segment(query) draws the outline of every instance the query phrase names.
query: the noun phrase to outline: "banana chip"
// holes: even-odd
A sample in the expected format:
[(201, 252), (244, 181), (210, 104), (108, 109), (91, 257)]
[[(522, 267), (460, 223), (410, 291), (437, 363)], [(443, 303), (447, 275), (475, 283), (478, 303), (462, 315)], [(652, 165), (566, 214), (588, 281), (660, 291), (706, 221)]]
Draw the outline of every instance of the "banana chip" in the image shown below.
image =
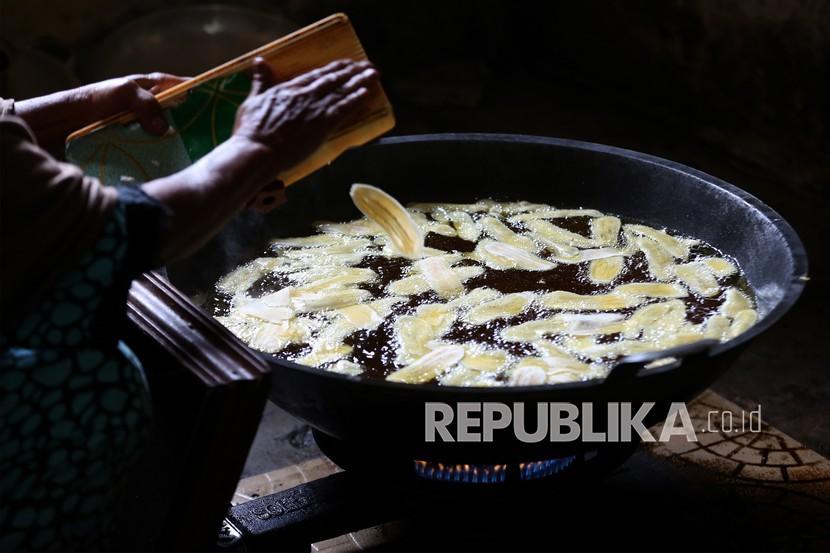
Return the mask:
[(409, 212), (394, 198), (376, 187), (364, 184), (355, 184), (351, 187), (350, 195), (357, 208), (370, 220), (378, 224), (389, 237), (397, 251), (407, 257), (413, 258), (418, 256), (423, 245), (423, 237), (420, 230), (413, 220)]
[[(256, 349), (341, 374), (374, 378), (387, 373), (387, 381), (450, 386), (552, 385), (604, 377), (619, 357), (643, 352), (660, 351), (706, 338), (727, 341), (748, 330), (759, 319), (751, 294), (732, 285), (741, 274), (738, 263), (711, 248), (691, 249), (698, 241), (639, 224), (625, 224), (617, 217), (589, 209), (560, 209), (536, 203), (483, 200), (467, 204), (417, 203), (406, 208), (375, 186), (356, 184), (351, 189), (352, 200), (367, 217), (347, 222), (319, 222), (315, 236), (273, 239), (269, 248), (274, 257), (256, 258), (224, 276), (215, 286), (221, 295), (213, 305), (219, 321), (241, 340)], [(590, 237), (568, 230), (566, 218), (586, 218)], [(426, 234), (445, 236), (434, 244), (452, 252), (423, 245)]]
[(531, 238), (516, 233), (499, 220), (491, 216), (480, 218), (479, 224), (482, 230), (497, 241), (530, 252), (536, 251), (538, 247)]
[(687, 263), (673, 266), (671, 270), (678, 279), (689, 287), (694, 292), (706, 297), (714, 296), (721, 290), (715, 276), (711, 271), (707, 264), (699, 261), (695, 261)]
[(585, 237), (557, 226), (545, 220), (532, 220), (527, 223), (528, 228), (533, 232), (536, 237), (550, 243), (581, 248), (590, 248), (598, 245), (594, 239)]
[(490, 240), (480, 241), (474, 252), (488, 267), (501, 270), (510, 269), (519, 269), (531, 271), (542, 271), (552, 269), (556, 265), (540, 258), (527, 251), (511, 245)]
[(451, 298), (456, 297), (464, 292), (463, 284), (459, 277), (452, 269), (443, 256), (436, 256), (419, 260), (416, 264), (428, 285), (444, 298)]
[(694, 242), (674, 237), (662, 230), (655, 229), (644, 225), (634, 224), (627, 224), (624, 228), (636, 234), (653, 240), (673, 256), (679, 259), (686, 259), (690, 251), (690, 245)]
[(464, 355), (464, 347), (456, 345), (446, 345), (438, 348), (422, 356), (416, 361), (404, 368), (391, 373), (387, 376), (387, 380), (395, 382), (418, 383), (427, 382), (435, 378), (442, 373), (446, 372), (462, 359)]
[(466, 321), (472, 324), (482, 324), (497, 318), (510, 317), (521, 313), (529, 305), (533, 298), (533, 294), (529, 293), (515, 293), (505, 295), (493, 300), (485, 302), (471, 309), (465, 318)]
[(614, 246), (618, 243), (621, 226), (621, 222), (619, 218), (611, 216), (602, 216), (591, 219), (590, 225), (593, 239), (598, 245), (607, 246)]
[(642, 303), (643, 297), (615, 292), (606, 294), (584, 295), (563, 291), (556, 291), (544, 295), (539, 299), (540, 304), (549, 309), (574, 310), (613, 311), (633, 307)]
[(606, 284), (615, 280), (622, 270), (624, 263), (624, 258), (621, 256), (613, 256), (591, 261), (589, 267), (589, 278), (594, 282), (602, 284)]

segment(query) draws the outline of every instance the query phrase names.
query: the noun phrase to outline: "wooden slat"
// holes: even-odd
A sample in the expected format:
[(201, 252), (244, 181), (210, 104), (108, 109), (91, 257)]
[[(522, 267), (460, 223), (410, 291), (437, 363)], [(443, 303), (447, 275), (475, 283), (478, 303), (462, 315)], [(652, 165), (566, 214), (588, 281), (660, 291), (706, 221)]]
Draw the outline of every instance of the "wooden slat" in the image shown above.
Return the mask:
[[(169, 107), (185, 96), (189, 90), (211, 80), (249, 69), (255, 57), (261, 57), (265, 59), (278, 81), (284, 81), (338, 59), (347, 58), (358, 60), (367, 60), (365, 52), (347, 16), (342, 14), (335, 14), (241, 56), (160, 93), (156, 97), (162, 106)], [(274, 176), (287, 186), (327, 164), (347, 149), (364, 144), (393, 128), (395, 123), (393, 110), (380, 84), (371, 88), (365, 111), (360, 114), (360, 119), (337, 132), (313, 154), (296, 166)], [(123, 112), (83, 128), (69, 136), (67, 142), (82, 137), (109, 125), (129, 123), (135, 119), (134, 114)]]

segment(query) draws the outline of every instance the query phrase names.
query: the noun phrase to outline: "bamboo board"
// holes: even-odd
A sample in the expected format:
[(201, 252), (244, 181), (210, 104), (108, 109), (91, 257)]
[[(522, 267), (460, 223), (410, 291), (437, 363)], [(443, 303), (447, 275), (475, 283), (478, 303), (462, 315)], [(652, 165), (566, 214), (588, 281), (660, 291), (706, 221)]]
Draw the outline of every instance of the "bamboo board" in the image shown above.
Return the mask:
[[(345, 58), (365, 60), (367, 56), (347, 16), (340, 13), (326, 18), (232, 60), (160, 93), (156, 97), (163, 107), (170, 108), (181, 102), (191, 90), (211, 81), (249, 70), (255, 57), (263, 57), (279, 83), (338, 59)], [(395, 121), (392, 108), (380, 84), (371, 88), (367, 106), (359, 119), (334, 134), (314, 153), (306, 159), (275, 177), (288, 186), (330, 162), (347, 149), (364, 144), (393, 128)], [(67, 144), (82, 139), (115, 124), (124, 125), (136, 120), (132, 114), (123, 112), (83, 128), (69, 136)]]

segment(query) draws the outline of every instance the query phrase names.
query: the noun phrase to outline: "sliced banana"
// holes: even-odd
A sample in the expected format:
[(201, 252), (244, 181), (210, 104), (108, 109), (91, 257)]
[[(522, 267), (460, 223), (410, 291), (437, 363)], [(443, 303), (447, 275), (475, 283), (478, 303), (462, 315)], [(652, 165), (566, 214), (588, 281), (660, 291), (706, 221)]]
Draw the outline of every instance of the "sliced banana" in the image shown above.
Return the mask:
[(444, 333), (448, 329), (455, 319), (455, 310), (446, 304), (434, 303), (436, 304), (427, 304), (419, 306), (416, 310), (416, 316), (420, 319), (428, 323), (435, 331), (435, 335), (439, 336)]
[(557, 226), (545, 220), (532, 220), (527, 222), (528, 227), (536, 238), (543, 240), (550, 243), (559, 244), (580, 248), (590, 248), (598, 245), (592, 238), (588, 238)]
[(216, 285), (216, 289), (229, 294), (234, 295), (246, 292), (252, 284), (265, 275), (273, 271), (280, 265), (285, 263), (279, 258), (258, 258), (248, 263), (242, 265), (230, 273), (219, 280)]
[(327, 369), (332, 372), (354, 376), (362, 374), (364, 371), (363, 367), (351, 361), (341, 359)]
[(644, 253), (648, 266), (648, 270), (651, 276), (658, 280), (667, 280), (671, 278), (672, 274), (670, 269), (674, 261), (673, 256), (658, 242), (650, 238), (643, 236), (635, 236), (633, 240), (637, 247)]
[(617, 286), (614, 290), (615, 293), (625, 295), (656, 298), (673, 298), (686, 297), (688, 294), (687, 290), (682, 286), (672, 283), (646, 282), (648, 283), (630, 283)]
[(337, 313), (343, 317), (352, 325), (356, 328), (363, 329), (371, 329), (375, 328), (383, 321), (383, 317), (374, 309), (368, 305), (355, 304), (337, 310)]
[(622, 332), (624, 328), (624, 315), (616, 313), (599, 313), (585, 314), (563, 313), (553, 316), (558, 321), (564, 323), (563, 334), (576, 335), (591, 335), (612, 334)]
[(627, 251), (615, 248), (605, 247), (604, 248), (586, 249), (579, 251), (579, 259), (582, 261), (589, 261), (606, 259), (607, 258), (623, 256), (627, 255)]
[(341, 288), (345, 286), (373, 281), (378, 277), (371, 269), (365, 268), (356, 268), (345, 267), (334, 270), (326, 269), (327, 270), (313, 269), (292, 275), (292, 280), (298, 284), (297, 293), (302, 293), (318, 291), (331, 288)]
[(350, 195), (357, 208), (372, 221), (378, 224), (389, 237), (396, 250), (404, 256), (413, 258), (418, 256), (423, 245), (423, 235), (407, 210), (393, 197), (376, 187), (364, 184), (355, 184), (351, 187)]
[(310, 334), (309, 323), (300, 319), (294, 319), (277, 323), (259, 321), (253, 322), (250, 318), (233, 314), (216, 319), (241, 340), (255, 349), (268, 353), (275, 353), (283, 349), (290, 344), (306, 342)]
[(416, 295), (427, 291), (431, 289), (430, 285), (422, 275), (419, 274), (406, 277), (390, 283), (387, 288), (389, 292), (396, 295), (405, 296)]
[(452, 269), (445, 258), (442, 256), (424, 258), (416, 262), (416, 266), (428, 284), (433, 289), (442, 297), (447, 299), (456, 297), (460, 295), (464, 292), (464, 287), (459, 277)]
[(322, 222), (316, 224), (316, 228), (320, 231), (326, 233), (321, 236), (341, 235), (352, 236), (370, 236), (379, 234), (384, 231), (377, 223), (372, 220), (362, 219), (344, 223), (334, 223)]
[(300, 258), (312, 256), (319, 259), (337, 255), (355, 253), (363, 251), (372, 244), (372, 241), (366, 238), (341, 237), (336, 243), (332, 244), (298, 248), (282, 252), (282, 255), (289, 258)]
[(370, 293), (365, 290), (349, 288), (330, 288), (318, 291), (304, 292), (297, 291), (296, 294), (292, 294), (292, 304), (297, 312), (314, 312), (337, 309), (355, 304), (364, 302), (370, 297)]
[(459, 365), (468, 370), (483, 373), (494, 374), (500, 371), (508, 362), (510, 358), (506, 352), (499, 350), (484, 349), (476, 346), (465, 345), (465, 354)]
[(547, 375), (543, 364), (534, 364), (526, 361), (524, 364), (513, 369), (510, 374), (510, 384), (514, 386), (526, 386), (541, 385), (545, 383)]
[(569, 382), (576, 382), (582, 380), (589, 374), (590, 366), (580, 362), (557, 357), (529, 357), (521, 360), (515, 365), (510, 374), (510, 383), (514, 385), (553, 384)]
[(495, 290), (488, 288), (476, 288), (448, 303), (452, 308), (459, 309), (470, 308), (485, 302), (501, 297), (501, 293)]
[(271, 241), (271, 248), (294, 247), (316, 247), (334, 245), (341, 241), (340, 237), (329, 234), (319, 234), (310, 236), (293, 238), (279, 238)]
[(721, 278), (730, 276), (738, 271), (737, 265), (729, 259), (717, 257), (709, 257), (701, 259), (701, 261), (706, 264), (709, 269), (716, 277)]
[(714, 274), (712, 273), (707, 264), (699, 261), (694, 261), (687, 263), (673, 266), (671, 270), (678, 279), (685, 284), (692, 291), (706, 297), (712, 297), (720, 291), (720, 287)]
[(675, 328), (681, 324), (685, 319), (685, 305), (682, 300), (669, 300), (664, 302), (651, 304), (638, 308), (628, 319), (625, 323), (625, 329), (623, 333), (625, 337), (636, 337), (641, 335), (645, 331), (652, 329), (659, 329), (662, 333), (662, 325), (666, 325)]
[(606, 284), (615, 280), (621, 272), (624, 266), (624, 257), (620, 256), (614, 256), (591, 261), (589, 265), (589, 277), (593, 282), (601, 284)]
[(599, 216), (591, 219), (590, 226), (593, 239), (596, 244), (603, 246), (616, 246), (619, 240), (619, 235), (621, 227), (621, 222), (619, 218), (611, 216)]
[(490, 216), (486, 216), (479, 219), (479, 224), (483, 232), (484, 232), (497, 241), (530, 252), (536, 252), (539, 248), (535, 242), (529, 237), (517, 234), (503, 223), (494, 217)]
[[(318, 223), (316, 236), (274, 239), (270, 247), (276, 257), (263, 257), (241, 266), (217, 282), (217, 289), (232, 296), (228, 315), (217, 319), (239, 338), (260, 351), (276, 353), (293, 344), (308, 344), (310, 351), (296, 361), (342, 374), (359, 375), (366, 370), (351, 359), (352, 347), (344, 341), (358, 331), (371, 331), (383, 324), (390, 324), (397, 370), (388, 376), (389, 381), (420, 383), (432, 381), (451, 386), (495, 386), (573, 382), (604, 376), (618, 356), (661, 350), (707, 338), (728, 341), (751, 327), (759, 319), (752, 300), (744, 292), (717, 282), (741, 271), (731, 258), (711, 256), (688, 259), (695, 241), (642, 225), (620, 223), (620, 219), (594, 210), (555, 208), (540, 204), (483, 200), (470, 204), (417, 204), (405, 209), (381, 189), (359, 184), (352, 187), (352, 199), (368, 217), (345, 223)], [(468, 282), (488, 270), (553, 271), (559, 264), (584, 265), (589, 280), (609, 292), (583, 295), (568, 291), (504, 293)], [(444, 338), (456, 322), (500, 328), (496, 320), (525, 313), (533, 305), (555, 312), (500, 330), (501, 340), (530, 343), (535, 354), (519, 358), (484, 343), (453, 344)], [(359, 287), (385, 274), (387, 260), (409, 256), (401, 277), (389, 284), (380, 300)], [(423, 246), (423, 236), (429, 232), (476, 242), (474, 252), (452, 254)], [(611, 287), (624, 271), (626, 258), (642, 250), (651, 282), (632, 282)], [(723, 300), (718, 310), (694, 325), (687, 319), (687, 302), (699, 302), (701, 296), (715, 298), (723, 289)], [(268, 275), (289, 285), (276, 292), (255, 298), (248, 296), (251, 285)], [(589, 217), (590, 238), (557, 226), (556, 218)], [(413, 296), (435, 290), (439, 302), (409, 307)], [(382, 259), (366, 263), (378, 270), (356, 266), (368, 256)], [(561, 267), (565, 276), (573, 273), (574, 267)]]
[(439, 378), (440, 384), (444, 386), (475, 387), (493, 387), (502, 386), (503, 384), (495, 379), (494, 375), (487, 373), (466, 368), (462, 365), (458, 365), (453, 369)]
[(423, 383), (431, 381), (443, 373), (448, 371), (463, 358), (465, 352), (463, 347), (458, 345), (446, 345), (432, 350), (404, 368), (393, 372), (387, 376), (387, 380), (395, 382), (416, 383)]
[(705, 322), (704, 333), (704, 338), (711, 339), (723, 340), (727, 334), (731, 325), (731, 321), (728, 317), (721, 315), (714, 315)]
[(519, 341), (534, 342), (547, 335), (565, 334), (570, 335), (591, 335), (612, 334), (622, 332), (625, 328), (623, 323), (624, 315), (613, 313), (579, 314), (563, 313), (546, 319), (538, 319), (507, 328), (502, 331), (502, 337), (508, 341)]
[(467, 212), (455, 210), (449, 213), (448, 218), (455, 227), (458, 237), (470, 241), (477, 241), (481, 233), (479, 227)]
[(399, 346), (397, 354), (397, 357), (400, 362), (406, 363), (425, 355), (429, 350), (428, 343), (437, 337), (434, 329), (425, 321), (416, 316), (406, 315), (398, 318), (394, 324), (395, 334)]
[(526, 223), (533, 220), (562, 218), (579, 217), (599, 217), (604, 215), (600, 212), (592, 209), (557, 209), (545, 206), (545, 207), (527, 212), (510, 218), (510, 221), (516, 223)]
[(453, 237), (457, 235), (455, 229), (450, 224), (429, 220), (425, 214), (419, 211), (411, 210), (407, 210), (410, 216), (422, 233), (424, 235), (425, 235), (431, 232), (447, 236)]
[(736, 337), (746, 331), (756, 323), (758, 319), (758, 313), (753, 309), (745, 309), (740, 311), (734, 316), (732, 324), (726, 334), (725, 339), (731, 339)]
[(348, 355), (352, 352), (352, 347), (341, 343), (327, 343), (323, 342), (314, 347), (310, 353), (298, 359), (297, 363), (310, 366), (317, 366), (339, 360)]
[(466, 321), (472, 324), (483, 324), (491, 320), (498, 318), (515, 316), (524, 311), (531, 302), (533, 298), (533, 294), (529, 293), (512, 293), (500, 297), (500, 298), (485, 302), (471, 309), (465, 317)]
[(652, 228), (644, 225), (634, 224), (626, 224), (624, 228), (638, 235), (652, 239), (656, 242), (674, 257), (680, 259), (685, 259), (689, 256), (690, 246), (694, 241), (678, 238), (670, 235), (665, 231)]
[(642, 297), (617, 293), (589, 295), (584, 295), (563, 291), (556, 291), (541, 296), (539, 303), (548, 309), (575, 310), (612, 311), (636, 306), (643, 302)]
[(543, 209), (549, 209), (550, 205), (529, 202), (527, 201), (517, 201), (513, 202), (496, 202), (490, 211), (496, 211), (503, 214), (520, 213), (536, 211)]
[(418, 307), (415, 315), (402, 316), (397, 319), (394, 325), (395, 335), (400, 346), (397, 358), (400, 363), (409, 363), (425, 354), (431, 349), (430, 344), (446, 332), (450, 327), (455, 319), (456, 311), (446, 304), (427, 304)]
[(566, 325), (562, 321), (551, 318), (545, 318), (531, 321), (506, 328), (501, 332), (503, 339), (513, 342), (533, 342), (547, 335), (552, 335), (559, 334)]
[(511, 269), (520, 269), (532, 271), (542, 271), (552, 269), (556, 265), (540, 258), (527, 251), (508, 244), (489, 240), (483, 240), (478, 243), (474, 253), (489, 267), (500, 270)]
[(724, 301), (719, 310), (724, 315), (733, 319), (739, 312), (752, 308), (752, 305), (748, 297), (743, 293), (733, 288), (728, 288), (724, 294)]
[(240, 306), (237, 310), (240, 315), (251, 317), (268, 322), (276, 323), (293, 318), (294, 310), (287, 306), (275, 306), (256, 300)]

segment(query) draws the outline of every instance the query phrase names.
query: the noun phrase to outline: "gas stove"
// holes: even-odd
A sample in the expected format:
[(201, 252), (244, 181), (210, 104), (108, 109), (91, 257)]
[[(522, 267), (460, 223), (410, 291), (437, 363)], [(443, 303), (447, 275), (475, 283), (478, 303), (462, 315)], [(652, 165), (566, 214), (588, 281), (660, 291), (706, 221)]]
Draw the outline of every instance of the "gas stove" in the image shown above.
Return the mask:
[(219, 539), (220, 550), (273, 550), (356, 551), (370, 548), (399, 550), (684, 549), (824, 550), (830, 547), (830, 461), (767, 424), (755, 433), (746, 428), (710, 430), (711, 412), (738, 414), (741, 408), (708, 390), (689, 406), (700, 442), (675, 441), (623, 449), (590, 451), (583, 455), (510, 464), (469, 465), (418, 459), (392, 466), (378, 460), (377, 452), (360, 452), (319, 433), (313, 434), (323, 456), (241, 481)]

